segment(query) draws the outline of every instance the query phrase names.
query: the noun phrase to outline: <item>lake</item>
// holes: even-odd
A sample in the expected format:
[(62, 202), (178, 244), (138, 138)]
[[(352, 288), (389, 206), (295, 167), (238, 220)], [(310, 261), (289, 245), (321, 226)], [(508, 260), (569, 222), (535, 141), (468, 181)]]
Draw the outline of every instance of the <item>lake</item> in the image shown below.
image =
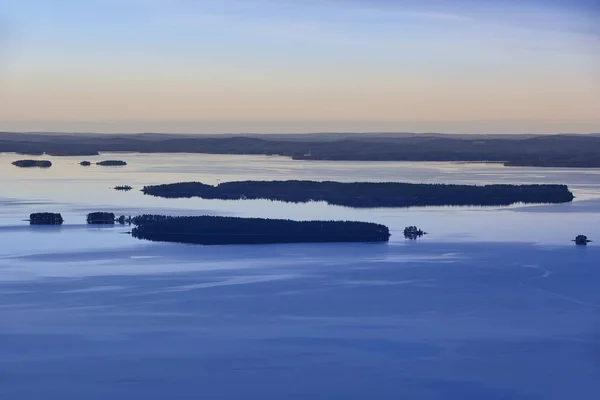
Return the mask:
[[(600, 242), (600, 169), (507, 168), (499, 164), (461, 163), (351, 162), (294, 161), (283, 157), (182, 154), (145, 154), (115, 153), (92, 157), (50, 157), (51, 169), (20, 169), (9, 164), (16, 159), (43, 158), (0, 153), (0, 397), (8, 399), (165, 399), (253, 399), (597, 399), (600, 395), (600, 251), (595, 243), (579, 248), (570, 241), (580, 233)], [(163, 199), (143, 195), (139, 190), (145, 185), (192, 181), (214, 184), (225, 181), (278, 179), (480, 184), (503, 183), (566, 183), (577, 197), (571, 204), (498, 207), (441, 207), (394, 209), (353, 209), (317, 203), (291, 204), (267, 201), (230, 201), (191, 199)], [(207, 247), (138, 241), (126, 234), (130, 227), (87, 227), (84, 216), (91, 211), (109, 211), (117, 214), (224, 215), (272, 218), (356, 220), (383, 223), (391, 228), (392, 236), (389, 244), (321, 244)], [(62, 212), (66, 224), (60, 227), (31, 227), (25, 221), (31, 212)], [(127, 167), (78, 166), (81, 160), (123, 159), (129, 163)], [(430, 233), (417, 242), (406, 241), (401, 233), (406, 225), (416, 225)], [(132, 192), (116, 192), (112, 186), (133, 185)]]

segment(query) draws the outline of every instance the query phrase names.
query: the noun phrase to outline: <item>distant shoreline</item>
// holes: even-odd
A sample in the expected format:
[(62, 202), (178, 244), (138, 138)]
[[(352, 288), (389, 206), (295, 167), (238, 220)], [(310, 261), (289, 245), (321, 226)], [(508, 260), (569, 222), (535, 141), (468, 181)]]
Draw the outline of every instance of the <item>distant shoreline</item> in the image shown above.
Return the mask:
[(568, 168), (600, 168), (600, 135), (507, 136), (419, 134), (359, 134), (257, 135), (194, 135), (148, 134), (109, 135), (27, 134), (0, 132), (0, 152), (57, 156), (73, 156), (96, 155), (102, 152), (155, 153), (190, 153), (201, 154), (282, 156), (301, 161), (316, 161), (429, 162), (496, 163), (509, 166)]

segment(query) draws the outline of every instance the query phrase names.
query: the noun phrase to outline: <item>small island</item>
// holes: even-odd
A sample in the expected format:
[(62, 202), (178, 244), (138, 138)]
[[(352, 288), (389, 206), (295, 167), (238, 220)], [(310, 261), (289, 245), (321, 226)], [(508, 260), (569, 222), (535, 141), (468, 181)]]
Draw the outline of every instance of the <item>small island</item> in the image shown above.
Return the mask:
[(114, 213), (102, 212), (92, 212), (94, 213), (89, 213), (87, 216), (87, 223), (90, 224), (95, 224), (100, 225), (105, 224), (111, 225), (115, 224), (115, 215)]
[(132, 218), (131, 216), (127, 217), (124, 215), (122, 215), (114, 220), (117, 222), (122, 225), (126, 224), (126, 223), (130, 225), (132, 224)]
[(415, 226), (409, 226), (404, 229), (404, 236), (406, 239), (415, 240), (427, 234), (427, 233), (420, 229)]
[(578, 235), (574, 241), (576, 245), (581, 246), (585, 246), (589, 243), (591, 242), (586, 235)]
[(19, 160), (12, 162), (12, 165), (22, 168), (48, 168), (52, 166), (51, 162), (47, 160)]
[(211, 216), (174, 217), (155, 215), (143, 215), (133, 218), (132, 222), (135, 226), (131, 233), (133, 237), (152, 241), (207, 245), (300, 243), (355, 242), (388, 242), (390, 235), (389, 230), (386, 226), (374, 223), (342, 221), (299, 221), (253, 218), (246, 218)]
[(357, 208), (403, 207), (420, 206), (506, 206), (520, 203), (527, 204), (558, 203), (571, 202), (574, 197), (566, 185), (510, 185), (506, 184), (478, 186), (471, 185), (433, 184), (422, 184), (387, 182), (378, 183), (364, 182), (349, 183), (306, 181), (242, 181), (224, 183), (214, 186), (196, 182), (178, 183), (143, 187), (143, 194), (167, 198), (184, 198), (199, 197), (205, 199), (236, 200), (249, 200), (262, 199), (286, 202), (301, 203), (323, 201), (329, 204)]
[(64, 221), (60, 213), (30, 213), (29, 221), (31, 225), (62, 225)]
[(97, 225), (113, 225), (116, 223), (123, 225), (127, 223), (130, 224), (132, 223), (132, 218), (127, 216), (123, 215), (116, 217), (114, 213), (106, 212), (94, 212), (88, 214), (86, 220), (88, 224)]
[(89, 161), (81, 161), (79, 164), (82, 166), (91, 166), (91, 162)]
[(126, 185), (119, 185), (114, 187), (114, 190), (119, 191), (130, 191), (134, 188), (132, 186)]
[(128, 164), (124, 161), (118, 160), (104, 160), (106, 161), (102, 161), (96, 162), (96, 165), (101, 166), (125, 166)]

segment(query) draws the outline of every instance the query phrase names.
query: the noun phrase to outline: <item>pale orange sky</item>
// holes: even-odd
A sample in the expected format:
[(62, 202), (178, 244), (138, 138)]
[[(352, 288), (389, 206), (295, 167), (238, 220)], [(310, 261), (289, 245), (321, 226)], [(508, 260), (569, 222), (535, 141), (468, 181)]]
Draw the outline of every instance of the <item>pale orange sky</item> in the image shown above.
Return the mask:
[(297, 6), (290, 14), (269, 10), (271, 18), (228, 12), (240, 5), (233, 0), (217, 6), (200, 1), (181, 9), (183, 3), (124, 1), (117, 17), (105, 10), (111, 0), (66, 8), (58, 20), (47, 19), (43, 9), (32, 13), (25, 7), (8, 14), (10, 33), (0, 63), (0, 130), (33, 131), (178, 132), (186, 133), (344, 131), (398, 131), (476, 133), (517, 133), (600, 132), (600, 57), (596, 33), (572, 28), (588, 22), (582, 15), (561, 13), (546, 8), (541, 19), (539, 9), (519, 10), (521, 18), (526, 10), (536, 17), (534, 26), (512, 21), (510, 13), (497, 20), (485, 14), (473, 15), (464, 10), (390, 9), (380, 2), (380, 9), (343, 9), (333, 7)]

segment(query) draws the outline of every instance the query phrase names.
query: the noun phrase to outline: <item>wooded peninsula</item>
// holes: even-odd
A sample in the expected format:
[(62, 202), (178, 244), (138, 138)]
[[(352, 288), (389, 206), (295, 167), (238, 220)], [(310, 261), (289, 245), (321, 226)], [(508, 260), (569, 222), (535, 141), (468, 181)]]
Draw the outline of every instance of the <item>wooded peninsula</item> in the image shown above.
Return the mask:
[(241, 181), (222, 183), (216, 186), (195, 182), (178, 183), (152, 186), (147, 186), (142, 189), (144, 194), (166, 198), (184, 198), (199, 197), (204, 199), (239, 200), (263, 199), (286, 202), (301, 203), (316, 201), (323, 201), (329, 204), (359, 208), (428, 206), (505, 206), (518, 203), (533, 204), (571, 202), (574, 197), (566, 185), (489, 185), (483, 186), (461, 185), (397, 183), (393, 182), (379, 183), (370, 183), (366, 182), (352, 183), (304, 181)]

